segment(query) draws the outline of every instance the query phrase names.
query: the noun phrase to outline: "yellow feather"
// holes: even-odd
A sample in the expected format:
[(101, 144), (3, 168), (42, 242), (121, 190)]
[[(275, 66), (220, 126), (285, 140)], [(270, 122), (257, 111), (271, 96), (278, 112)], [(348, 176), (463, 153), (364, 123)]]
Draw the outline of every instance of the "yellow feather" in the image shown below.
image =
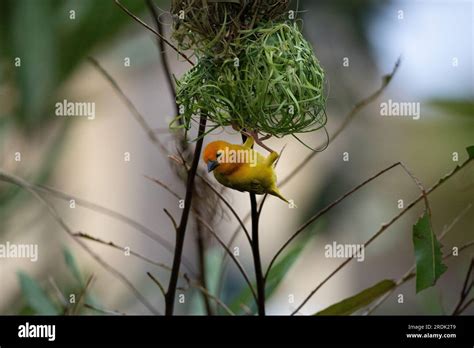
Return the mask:
[[(214, 169), (214, 175), (217, 181), (223, 185), (232, 189), (259, 194), (269, 194), (279, 198), (285, 202), (289, 203), (287, 199), (281, 194), (276, 184), (276, 175), (273, 166), (279, 155), (275, 152), (271, 153), (266, 157), (251, 148), (254, 142), (250, 136), (243, 145), (230, 144), (222, 141), (218, 141), (208, 144), (204, 152), (204, 159), (207, 164), (209, 161), (220, 162)], [(225, 157), (229, 150), (235, 153), (244, 154), (247, 161), (243, 162), (219, 161), (218, 154), (220, 151)]]

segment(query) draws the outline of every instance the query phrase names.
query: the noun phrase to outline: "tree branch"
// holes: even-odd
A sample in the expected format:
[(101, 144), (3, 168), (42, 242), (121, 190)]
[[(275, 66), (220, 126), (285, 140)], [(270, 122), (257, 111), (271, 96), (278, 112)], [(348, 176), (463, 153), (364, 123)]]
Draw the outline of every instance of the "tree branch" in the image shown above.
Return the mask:
[[(381, 228), (366, 242), (364, 244), (364, 249), (370, 244), (408, 211), (417, 204), (417, 203), (425, 198), (423, 194), (413, 201), (404, 209), (387, 223), (383, 224)], [(352, 257), (347, 259), (341, 264), (322, 281), (305, 299), (294, 311), (292, 314), (293, 315), (299, 311), (320, 288), (328, 281), (339, 271), (347, 265), (354, 258)], [(474, 158), (470, 158), (459, 166), (455, 167), (452, 171), (442, 178), (439, 181), (426, 191), (426, 195), (430, 194), (472, 161)], [(309, 220), (315, 221), (314, 217)], [(308, 226), (308, 223), (303, 226)], [(394, 166), (399, 164), (397, 162)]]
[(188, 172), (187, 180), (185, 201), (180, 223), (176, 232), (176, 243), (171, 275), (165, 299), (166, 308), (164, 313), (167, 315), (172, 315), (174, 311), (174, 303), (180, 266), (183, 251), (185, 236), (189, 215), (191, 209), (193, 193), (194, 193), (194, 182), (200, 158), (207, 119), (205, 115), (200, 115), (200, 124), (198, 132), (198, 140), (195, 148), (193, 160), (190, 170)]

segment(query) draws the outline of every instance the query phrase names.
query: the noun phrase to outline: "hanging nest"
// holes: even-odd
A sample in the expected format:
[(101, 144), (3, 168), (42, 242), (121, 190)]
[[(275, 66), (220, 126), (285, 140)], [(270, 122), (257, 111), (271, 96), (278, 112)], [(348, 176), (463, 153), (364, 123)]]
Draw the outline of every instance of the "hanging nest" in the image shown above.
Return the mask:
[(240, 54), (241, 45), (232, 45), (232, 43), (239, 40), (242, 30), (251, 30), (257, 27), (262, 23), (267, 23), (273, 21), (282, 21), (288, 18), (288, 10), (289, 0), (173, 0), (171, 6), (171, 12), (173, 16), (173, 36), (181, 50), (192, 50), (199, 56), (223, 57)]
[(195, 115), (203, 112), (216, 127), (232, 126), (237, 129), (246, 129), (273, 136), (280, 137), (291, 134), (314, 131), (324, 126), (326, 122), (324, 87), (324, 73), (310, 46), (295, 23), (283, 23), (267, 22), (252, 29), (240, 30), (239, 40), (230, 42), (229, 46), (232, 52), (241, 52), (238, 56), (230, 57), (223, 60), (217, 59), (211, 55), (204, 55), (199, 58), (198, 64), (185, 74), (177, 83), (177, 101), (180, 106), (181, 113), (176, 119), (185, 129), (190, 129)]

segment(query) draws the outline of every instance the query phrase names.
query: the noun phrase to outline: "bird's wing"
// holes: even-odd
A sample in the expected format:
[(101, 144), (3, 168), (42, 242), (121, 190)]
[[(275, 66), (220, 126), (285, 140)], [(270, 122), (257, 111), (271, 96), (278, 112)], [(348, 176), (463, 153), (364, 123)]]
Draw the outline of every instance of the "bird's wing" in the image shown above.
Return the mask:
[(266, 157), (265, 162), (265, 164), (268, 166), (272, 166), (274, 162), (278, 159), (279, 156), (278, 153), (274, 152), (272, 152)]
[(249, 191), (258, 194), (262, 194), (266, 193), (266, 186), (265, 188), (263, 184), (262, 186), (262, 182), (258, 180), (252, 180), (250, 183), (250, 187)]

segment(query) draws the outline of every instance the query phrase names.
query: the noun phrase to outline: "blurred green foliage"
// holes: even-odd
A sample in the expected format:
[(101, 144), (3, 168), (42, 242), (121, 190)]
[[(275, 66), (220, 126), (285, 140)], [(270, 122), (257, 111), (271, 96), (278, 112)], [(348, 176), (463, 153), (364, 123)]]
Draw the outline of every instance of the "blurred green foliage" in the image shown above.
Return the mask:
[[(1, 82), (12, 84), (19, 92), (19, 102), (12, 117), (24, 131), (33, 131), (40, 127), (45, 127), (52, 121), (50, 107), (57, 95), (61, 86), (92, 51), (110, 40), (126, 25), (131, 23), (130, 17), (126, 15), (111, 1), (77, 0), (9, 0), (0, 2), (0, 60), (2, 64), (2, 74), (7, 80)], [(123, 0), (123, 3), (132, 11), (137, 13), (145, 8), (144, 1)], [(17, 57), (21, 59), (21, 68), (15, 68), (14, 62)]]
[[(37, 183), (43, 183), (47, 181), (61, 152), (62, 145), (65, 140), (69, 123), (64, 121), (61, 128), (55, 132), (50, 131), (54, 121), (58, 121), (53, 114), (53, 105), (60, 97), (63, 85), (83, 62), (85, 58), (95, 52), (119, 35), (124, 27), (132, 23), (130, 17), (117, 7), (113, 1), (77, 0), (0, 0), (0, 87), (8, 86), (7, 91), (14, 91), (13, 96), (8, 98), (14, 101), (13, 110), (0, 107), (0, 134), (19, 131), (26, 135), (38, 136), (44, 134), (54, 140), (44, 152), (45, 156), (37, 168), (29, 167), (28, 174), (32, 176), (31, 180)], [(24, 194), (17, 187), (5, 186), (0, 189), (0, 216), (8, 216), (10, 211), (23, 201)], [(138, 14), (145, 9), (145, 1), (122, 0), (122, 3), (133, 12)], [(0, 166), (4, 159), (0, 157)], [(21, 66), (15, 66), (19, 61)]]
[[(63, 251), (64, 261), (67, 267), (67, 272), (73, 280), (72, 285), (69, 280), (65, 280), (61, 281), (60, 289), (56, 290), (61, 292), (61, 298), (58, 298), (58, 294), (52, 286), (44, 286), (24, 272), (18, 272), (18, 279), (20, 284), (22, 296), (25, 301), (25, 305), (20, 309), (19, 314), (38, 315), (59, 315), (65, 313), (71, 313), (82, 314), (89, 313), (89, 309), (84, 306), (84, 302), (98, 308), (97, 301), (96, 301), (89, 291), (84, 292), (86, 284), (75, 258), (69, 249), (65, 248)], [(64, 300), (68, 301), (71, 294), (75, 294), (75, 303), (68, 302), (65, 306)], [(81, 295), (83, 295), (83, 299), (80, 299)]]

